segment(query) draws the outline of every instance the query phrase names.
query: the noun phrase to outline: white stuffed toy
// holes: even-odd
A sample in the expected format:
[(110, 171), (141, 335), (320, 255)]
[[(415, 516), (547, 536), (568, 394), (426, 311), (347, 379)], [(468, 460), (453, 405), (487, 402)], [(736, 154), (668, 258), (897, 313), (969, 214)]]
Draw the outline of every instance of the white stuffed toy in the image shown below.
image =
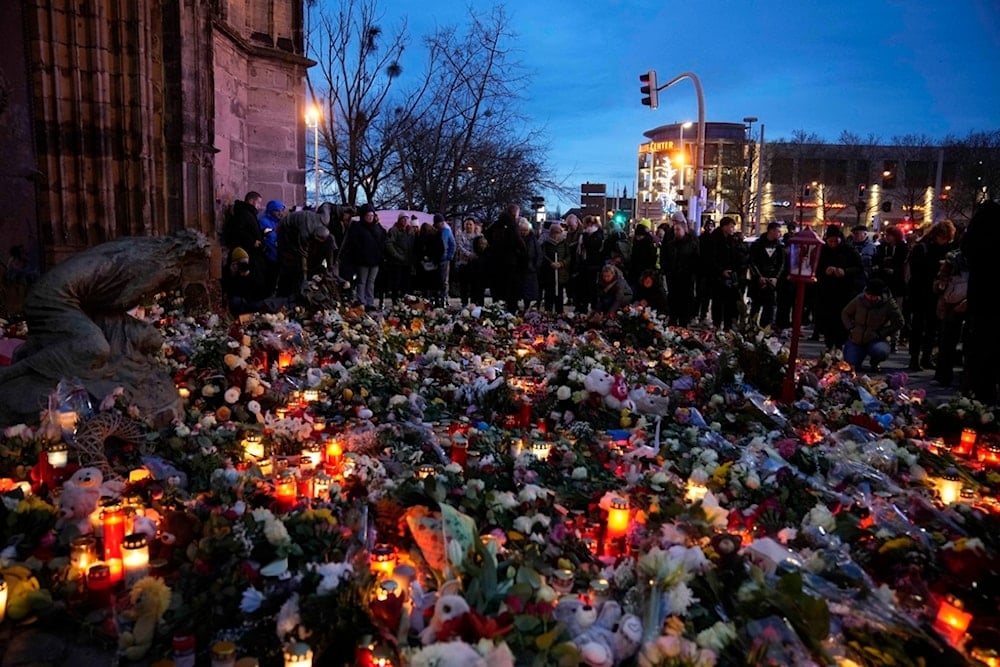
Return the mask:
[(603, 603), (599, 610), (596, 621), (581, 633), (574, 636), (572, 642), (580, 651), (582, 663), (590, 667), (613, 667), (632, 657), (638, 650), (641, 644), (642, 632), (642, 623), (635, 615), (623, 614), (620, 606), (617, 602), (609, 600)]
[(104, 483), (103, 476), (99, 469), (92, 467), (85, 467), (77, 470), (69, 479), (64, 482), (58, 501), (59, 517), (58, 528), (70, 525), (75, 526), (79, 534), (89, 534), (92, 530), (90, 516), (97, 508), (104, 489)]

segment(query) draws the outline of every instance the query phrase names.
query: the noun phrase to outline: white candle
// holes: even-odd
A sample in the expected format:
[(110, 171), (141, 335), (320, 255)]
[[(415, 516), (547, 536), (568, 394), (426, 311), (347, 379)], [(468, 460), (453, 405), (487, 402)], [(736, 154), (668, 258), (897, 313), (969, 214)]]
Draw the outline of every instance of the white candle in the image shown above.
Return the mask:
[(122, 556), (126, 587), (131, 588), (141, 579), (149, 574), (149, 552), (147, 540), (145, 534), (130, 534), (124, 540), (122, 546)]

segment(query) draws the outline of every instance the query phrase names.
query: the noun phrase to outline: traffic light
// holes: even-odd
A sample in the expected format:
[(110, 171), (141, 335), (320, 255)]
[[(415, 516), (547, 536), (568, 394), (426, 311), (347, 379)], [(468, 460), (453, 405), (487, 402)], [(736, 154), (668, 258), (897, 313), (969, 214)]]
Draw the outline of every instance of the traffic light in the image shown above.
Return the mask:
[(804, 184), (802, 190), (802, 194), (803, 198), (809, 198), (811, 195), (811, 186), (808, 184)]
[(866, 188), (867, 186), (864, 184), (860, 184), (858, 187), (858, 200), (861, 201), (865, 200)]
[(618, 210), (613, 213), (612, 222), (618, 225), (624, 225), (628, 222), (629, 215), (627, 211)]
[(884, 201), (881, 205), (881, 211), (887, 213), (891, 212), (892, 208), (892, 202), (890, 201)]
[(651, 69), (647, 73), (639, 75), (640, 81), (643, 85), (639, 88), (642, 95), (642, 104), (650, 107), (651, 110), (658, 108), (658, 97), (656, 71)]

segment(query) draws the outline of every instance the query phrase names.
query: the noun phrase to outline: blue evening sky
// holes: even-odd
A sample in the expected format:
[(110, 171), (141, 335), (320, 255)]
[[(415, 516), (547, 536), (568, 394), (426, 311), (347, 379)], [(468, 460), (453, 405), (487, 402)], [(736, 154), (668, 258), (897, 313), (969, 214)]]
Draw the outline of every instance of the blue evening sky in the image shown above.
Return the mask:
[[(661, 83), (687, 70), (698, 75), (704, 90), (707, 121), (739, 122), (752, 115), (766, 126), (765, 140), (786, 139), (800, 129), (834, 143), (843, 129), (865, 136), (872, 132), (888, 143), (894, 135), (921, 134), (934, 138), (1000, 128), (1000, 0), (755, 0), (712, 0), (673, 2), (666, 0), (510, 0), (504, 4), (516, 35), (516, 55), (532, 78), (524, 108), (550, 139), (549, 163), (557, 177), (575, 189), (582, 181), (601, 182), (634, 192), (636, 151), (645, 131), (659, 125), (698, 118), (694, 86), (686, 80), (660, 93), (660, 107), (653, 112), (640, 104), (638, 74), (653, 68)], [(413, 38), (430, 32), (435, 26), (465, 24), (468, 5), (485, 12), (496, 3), (486, 0), (382, 0), (387, 32), (404, 15)], [(421, 68), (424, 54), (415, 38), (404, 66)], [(564, 210), (576, 203), (570, 199), (559, 203)]]

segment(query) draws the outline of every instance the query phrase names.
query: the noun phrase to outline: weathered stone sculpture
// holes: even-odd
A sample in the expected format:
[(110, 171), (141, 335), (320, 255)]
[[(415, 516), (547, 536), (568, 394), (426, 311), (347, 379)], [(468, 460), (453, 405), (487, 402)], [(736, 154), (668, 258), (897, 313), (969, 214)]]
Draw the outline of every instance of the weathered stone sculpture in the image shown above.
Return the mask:
[(164, 423), (181, 414), (182, 406), (172, 379), (155, 360), (163, 341), (156, 328), (128, 313), (155, 294), (206, 281), (208, 266), (208, 240), (197, 231), (183, 230), (164, 237), (125, 237), (85, 250), (52, 268), (35, 283), (25, 300), (25, 315), (28, 326), (28, 340), (17, 350), (11, 366), (0, 369), (0, 426), (35, 421), (61, 378), (78, 378), (94, 399), (100, 400), (117, 387), (124, 387), (126, 398), (154, 422)]

